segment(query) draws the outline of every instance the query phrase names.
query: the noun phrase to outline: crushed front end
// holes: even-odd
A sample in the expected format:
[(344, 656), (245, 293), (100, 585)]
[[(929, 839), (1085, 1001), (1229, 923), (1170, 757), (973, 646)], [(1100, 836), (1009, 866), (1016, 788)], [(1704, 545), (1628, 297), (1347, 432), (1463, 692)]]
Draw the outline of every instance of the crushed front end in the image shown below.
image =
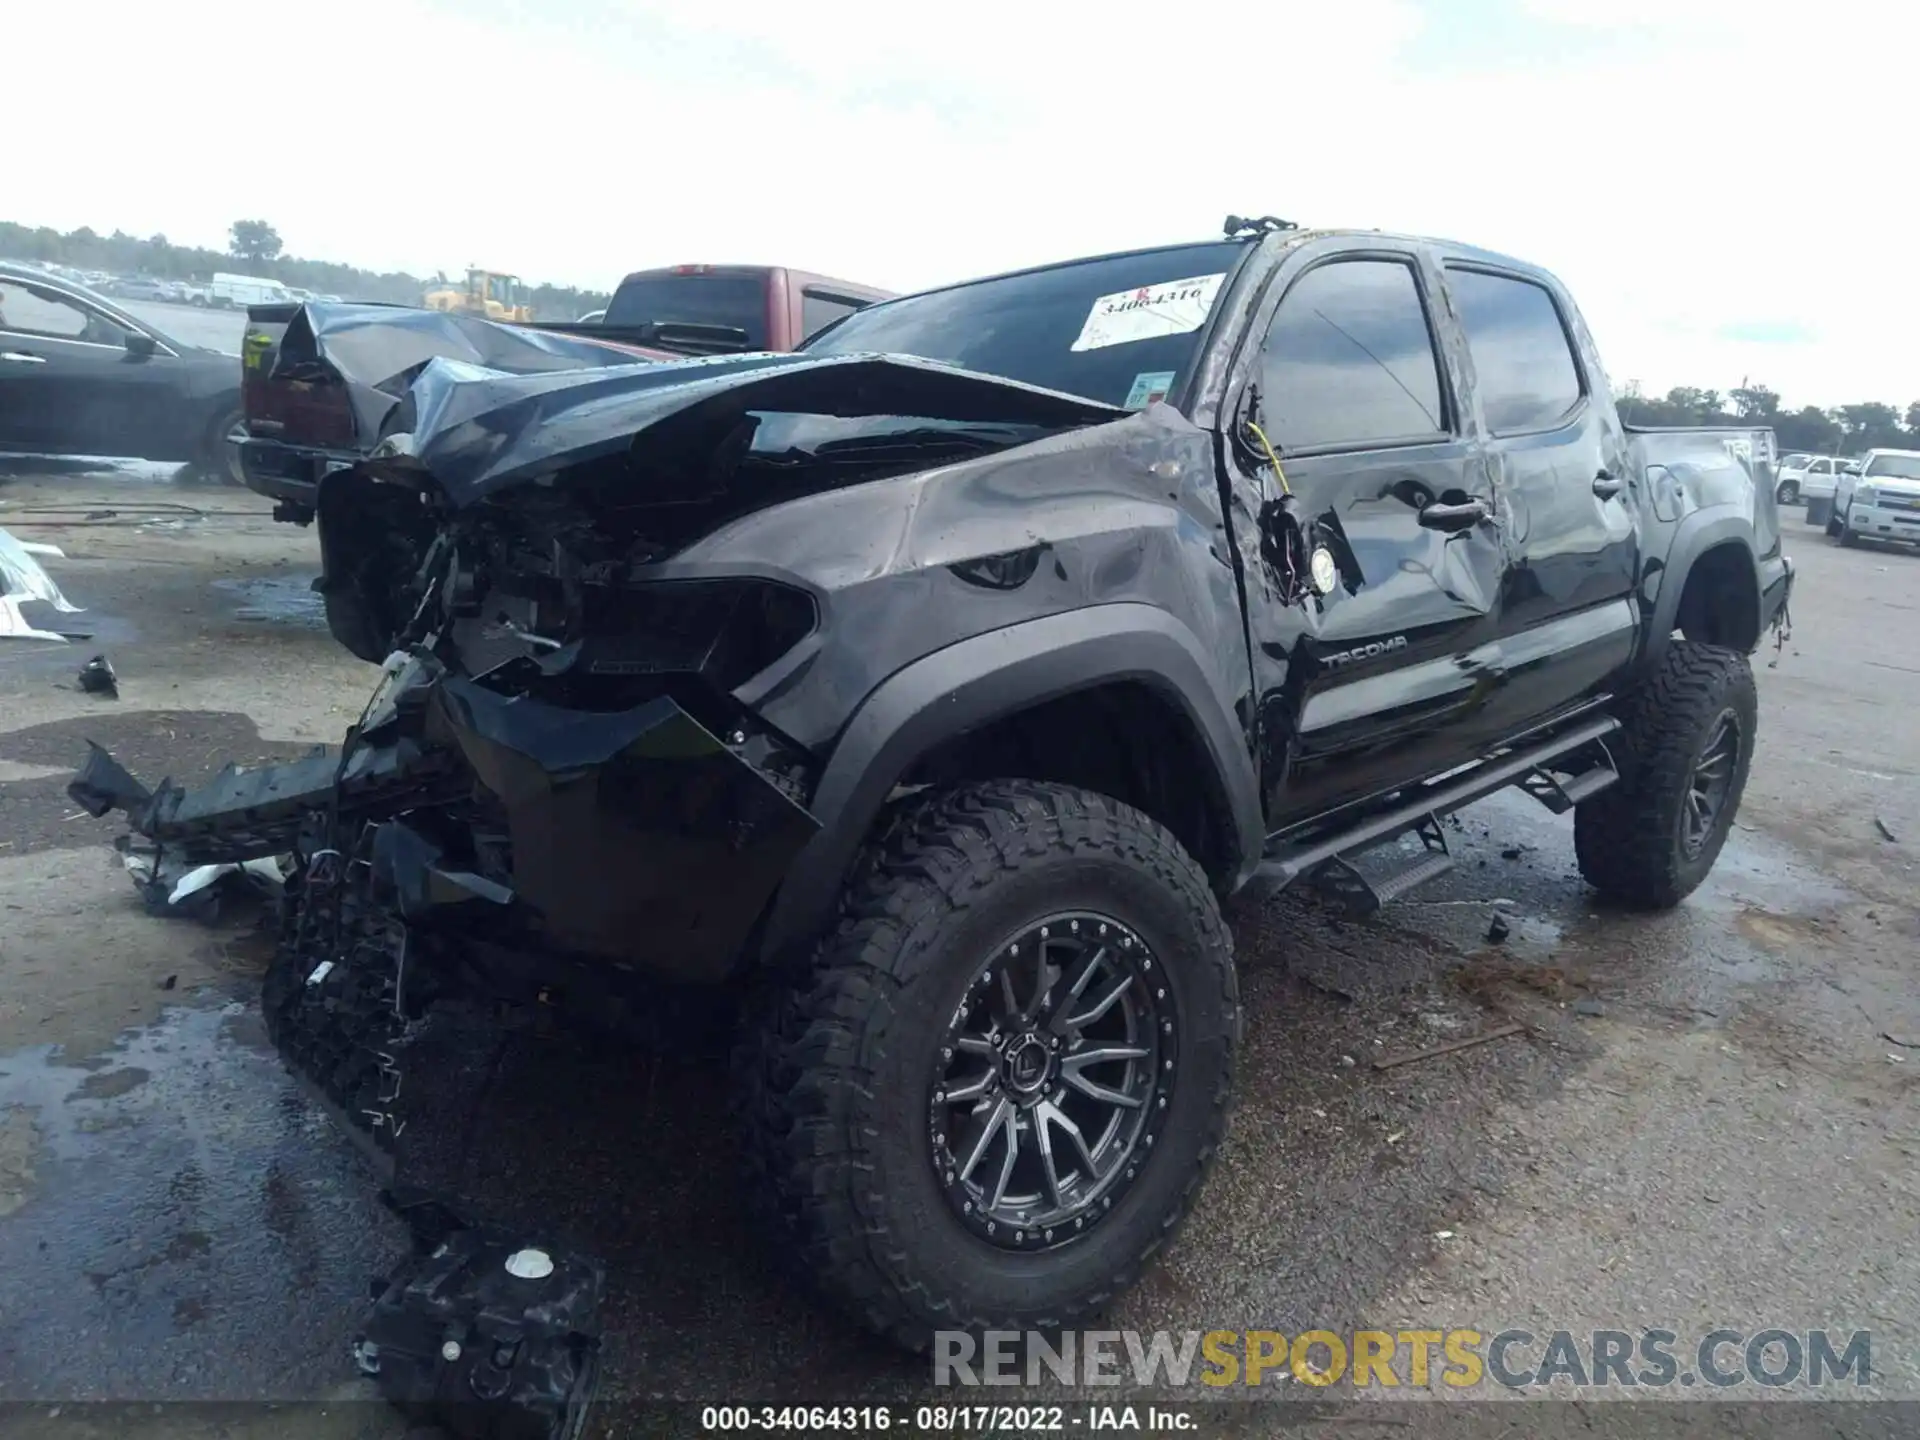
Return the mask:
[[(713, 987), (742, 969), (794, 859), (821, 828), (807, 807), (833, 726), (885, 670), (917, 573), (870, 588), (860, 601), (782, 566), (774, 543), (744, 562), (688, 563), (698, 543), (799, 500), (1013, 449), (1116, 413), (1074, 398), (896, 357), (745, 356), (682, 364), (506, 371), (436, 354), (395, 378), (390, 347), (376, 347), (386, 437), (369, 457), (322, 480), (317, 505), (330, 626), (351, 651), (384, 662), (375, 692), (340, 747), (287, 764), (224, 772), (202, 787), (148, 789), (97, 748), (68, 788), (90, 814), (124, 811), (136, 836), (175, 861), (201, 865), (282, 856), (286, 880), (281, 951), (266, 984), (267, 1019), (279, 1047), (352, 1129), (386, 1153), (407, 1122), (394, 1103), (405, 1035), (444, 1000), (476, 1001), (491, 1014), (647, 1031), (680, 991)], [(875, 555), (917, 500), (897, 487), (856, 540)], [(352, 379), (368, 337), (357, 328), (331, 352), (319, 334), (307, 359)], [(832, 604), (843, 606), (834, 665), (818, 666)], [(937, 607), (909, 636), (936, 646), (945, 612)], [(788, 537), (820, 536), (818, 522), (803, 518)], [(863, 627), (889, 643), (848, 643)]]
[[(395, 377), (385, 350), (370, 396), (390, 405), (374, 452), (320, 480), (316, 504), (329, 626), (345, 648), (381, 666), (376, 689), (340, 746), (287, 764), (224, 772), (197, 789), (144, 785), (95, 747), (68, 791), (93, 816), (123, 811), (141, 845), (198, 866), (276, 857), (285, 880), (278, 944), (261, 995), (269, 1035), (295, 1072), (395, 1184), (448, 1127), (447, 1102), (477, 1104), (486, 1087), (488, 1033), (552, 1025), (697, 1046), (726, 1021), (729, 982), (804, 932), (780, 907), (801, 892), (830, 905), (837, 886), (797, 880), (856, 843), (866, 823), (823, 780), (864, 697), (903, 666), (1018, 619), (1138, 598), (1145, 554), (1206, 549), (1166, 497), (1171, 482), (1211, 490), (1210, 451), (1192, 428), (1021, 384), (901, 357), (761, 355), (657, 365), (508, 373), (437, 354)], [(404, 1313), (377, 1315), (363, 1359), (400, 1346), (393, 1382), (415, 1396), (471, 1382), (426, 1362), (412, 1270), (383, 1290)], [(576, 1424), (592, 1335), (559, 1326), (525, 1360), (549, 1380), (543, 1414)], [(472, 1298), (484, 1304), (503, 1240), (473, 1238)], [(316, 357), (353, 382), (352, 352), (318, 335)], [(1041, 525), (1064, 534), (1057, 550), (1035, 540)], [(1146, 516), (1140, 529), (1114, 526), (1114, 514)], [(1097, 446), (1077, 432), (1108, 426)]]

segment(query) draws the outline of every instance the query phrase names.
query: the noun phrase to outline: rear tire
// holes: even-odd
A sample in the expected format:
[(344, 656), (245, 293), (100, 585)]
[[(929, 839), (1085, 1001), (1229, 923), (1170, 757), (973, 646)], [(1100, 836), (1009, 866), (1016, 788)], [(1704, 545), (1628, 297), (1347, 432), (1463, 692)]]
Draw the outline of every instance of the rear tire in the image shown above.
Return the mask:
[(198, 482), (224, 484), (245, 487), (245, 475), (241, 460), (239, 446), (228, 437), (244, 429), (244, 411), (236, 407), (220, 414), (204, 435), (200, 455), (188, 464), (181, 473), (181, 477)]
[[(1097, 1311), (1136, 1280), (1186, 1216), (1225, 1133), (1240, 1015), (1230, 936), (1204, 872), (1161, 825), (1104, 795), (1059, 785), (1006, 780), (962, 786), (911, 803), (862, 856), (838, 922), (803, 974), (766, 987), (759, 1024), (744, 1031), (735, 1060), (750, 1201), (770, 1239), (815, 1290), (873, 1331), (911, 1350), (926, 1350), (936, 1329), (1057, 1328)], [(1114, 1059), (1074, 1060), (1089, 1045), (1127, 1051)]]
[(1628, 697), (1619, 716), (1623, 727), (1616, 753), (1622, 778), (1575, 809), (1575, 848), (1582, 877), (1607, 898), (1640, 909), (1665, 909), (1676, 905), (1706, 879), (1731, 829), (1749, 772), (1757, 718), (1757, 694), (1748, 657), (1732, 650), (1676, 639), (1655, 674)]

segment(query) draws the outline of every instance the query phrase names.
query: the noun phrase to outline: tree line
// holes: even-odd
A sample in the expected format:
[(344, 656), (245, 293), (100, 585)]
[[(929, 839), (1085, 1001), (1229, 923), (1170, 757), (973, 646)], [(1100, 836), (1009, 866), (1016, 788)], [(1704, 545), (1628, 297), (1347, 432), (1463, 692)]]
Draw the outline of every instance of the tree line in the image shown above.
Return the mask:
[[(240, 220), (230, 226), (228, 250), (175, 245), (159, 234), (143, 239), (118, 230), (105, 237), (86, 227), (69, 232), (0, 220), (0, 257), (166, 280), (205, 282), (215, 273), (237, 270), (317, 293), (339, 295), (343, 299), (419, 305), (426, 291), (449, 282), (464, 283), (464, 274), (421, 277), (402, 272), (377, 272), (339, 263), (289, 256), (275, 227), (263, 220)], [(568, 320), (608, 304), (607, 293), (542, 282), (527, 288), (537, 319)]]
[(1903, 412), (1881, 402), (1863, 402), (1827, 409), (1808, 405), (1792, 411), (1784, 409), (1780, 395), (1766, 386), (1749, 382), (1727, 392), (1676, 386), (1660, 397), (1646, 396), (1630, 381), (1617, 397), (1621, 414), (1629, 424), (1651, 426), (1766, 425), (1774, 429), (1780, 453), (1800, 452), (1850, 455), (1876, 448), (1920, 449), (1920, 400), (1908, 404)]

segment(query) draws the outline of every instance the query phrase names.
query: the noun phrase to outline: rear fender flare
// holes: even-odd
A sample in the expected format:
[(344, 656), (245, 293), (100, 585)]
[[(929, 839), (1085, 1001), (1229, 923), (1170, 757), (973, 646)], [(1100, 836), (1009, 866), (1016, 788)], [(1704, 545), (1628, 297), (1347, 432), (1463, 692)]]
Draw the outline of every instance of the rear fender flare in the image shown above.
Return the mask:
[(1694, 511), (1678, 523), (1664, 562), (1657, 576), (1658, 586), (1650, 602), (1642, 669), (1657, 665), (1669, 647), (1686, 584), (1695, 562), (1706, 552), (1730, 541), (1739, 544), (1753, 564), (1753, 525), (1750, 516), (1740, 506), (1718, 505)]
[(916, 761), (952, 737), (1044, 702), (1113, 682), (1144, 682), (1184, 714), (1206, 751), (1214, 773), (1204, 778), (1227, 819), (1229, 862), (1224, 888), (1236, 889), (1260, 857), (1265, 830), (1256, 773), (1240, 727), (1208, 678), (1219, 664), (1187, 627), (1163, 609), (1136, 603), (1113, 603), (1041, 618), (964, 640), (904, 667), (872, 691), (845, 725), (816, 786), (811, 811), (822, 827), (796, 858), (773, 904), (762, 938), (761, 959), (774, 959), (826, 930), (854, 861), (891, 792)]

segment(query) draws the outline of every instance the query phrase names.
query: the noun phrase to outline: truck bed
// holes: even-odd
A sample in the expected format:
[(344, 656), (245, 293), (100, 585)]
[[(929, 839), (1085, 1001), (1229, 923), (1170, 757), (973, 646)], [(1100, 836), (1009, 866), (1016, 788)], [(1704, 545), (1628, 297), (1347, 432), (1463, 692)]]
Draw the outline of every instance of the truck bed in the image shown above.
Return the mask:
[(1625, 427), (1640, 471), (1653, 490), (1650, 497), (1659, 520), (1676, 524), (1695, 511), (1714, 506), (1740, 507), (1740, 514), (1751, 523), (1756, 556), (1777, 555), (1780, 542), (1778, 514), (1774, 497), (1777, 448), (1772, 430), (1765, 427)]

